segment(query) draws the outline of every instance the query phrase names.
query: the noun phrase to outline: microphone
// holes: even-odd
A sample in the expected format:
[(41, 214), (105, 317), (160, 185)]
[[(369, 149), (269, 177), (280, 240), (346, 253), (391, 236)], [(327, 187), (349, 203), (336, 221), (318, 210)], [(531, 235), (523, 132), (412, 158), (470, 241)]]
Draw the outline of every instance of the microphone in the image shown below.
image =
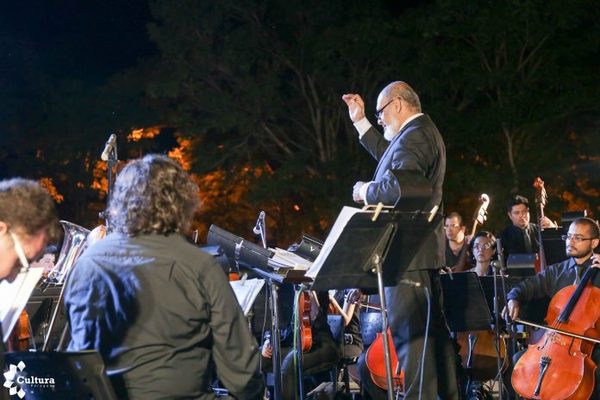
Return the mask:
[(494, 260), (490, 262), (490, 266), (491, 266), (495, 269), (502, 269), (503, 267), (502, 263), (498, 260)]
[[(500, 268), (504, 269), (506, 264), (504, 258), (502, 241), (499, 237), (497, 240), (496, 238), (496, 249), (498, 258), (497, 262)], [(493, 265), (493, 262), (492, 265), (496, 268), (498, 268)]]
[(109, 156), (110, 152), (114, 149), (116, 142), (116, 136), (115, 134), (111, 134), (105, 145), (105, 147), (101, 155), (101, 160), (106, 161), (108, 161)]
[(264, 226), (265, 214), (264, 210), (259, 213), (259, 215), (254, 228), (253, 229), (253, 233), (256, 235), (261, 235), (262, 230), (262, 226)]

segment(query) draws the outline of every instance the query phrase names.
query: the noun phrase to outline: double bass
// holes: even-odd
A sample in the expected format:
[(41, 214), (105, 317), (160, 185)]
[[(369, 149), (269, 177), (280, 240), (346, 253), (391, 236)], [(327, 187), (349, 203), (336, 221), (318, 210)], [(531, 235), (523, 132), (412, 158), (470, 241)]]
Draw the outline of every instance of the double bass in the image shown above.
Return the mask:
[(600, 289), (591, 284), (599, 268), (589, 268), (583, 276), (579, 284), (565, 287), (555, 294), (550, 303), (546, 318), (549, 328), (537, 343), (529, 345), (527, 350), (515, 365), (512, 375), (512, 386), (520, 396), (530, 399), (557, 400), (590, 400), (595, 384), (594, 374), (597, 367), (591, 357), (595, 342), (599, 344), (600, 334)]
[(539, 250), (537, 255), (536, 253), (536, 260), (535, 267), (536, 273), (545, 270), (547, 265), (546, 260), (543, 244), (542, 237), (542, 223), (545, 217), (544, 214), (544, 209), (547, 203), (547, 194), (545, 188), (545, 183), (540, 177), (536, 177), (533, 183), (533, 186), (536, 190), (535, 201), (537, 207), (538, 217), (538, 225), (539, 227), (537, 240), (539, 244)]

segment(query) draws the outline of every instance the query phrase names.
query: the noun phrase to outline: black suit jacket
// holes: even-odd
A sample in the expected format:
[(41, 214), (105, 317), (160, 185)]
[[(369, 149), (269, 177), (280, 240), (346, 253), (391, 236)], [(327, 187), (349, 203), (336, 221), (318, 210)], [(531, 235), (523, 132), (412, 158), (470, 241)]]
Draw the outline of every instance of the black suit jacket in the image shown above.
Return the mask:
[[(402, 197), (402, 188), (393, 174), (392, 170), (408, 170), (419, 171), (430, 182), (432, 189), (432, 197), (429, 203), (424, 205), (422, 210), (430, 211), (434, 205), (439, 205), (442, 213), (442, 190), (446, 165), (446, 155), (445, 146), (441, 135), (432, 120), (426, 115), (422, 115), (409, 122), (390, 143), (372, 126), (361, 138), (361, 144), (378, 162), (374, 176), (368, 188), (366, 199), (368, 204), (375, 204), (382, 201), (385, 205), (394, 205)], [(438, 268), (445, 264), (444, 246), (445, 238), (441, 221), (426, 240), (407, 270), (414, 270)]]
[(507, 226), (500, 234), (500, 239), (502, 240), (502, 244), (505, 260), (509, 254), (528, 253), (537, 253), (539, 249), (538, 239), (539, 229), (538, 225), (530, 223), (528, 229), (531, 245), (531, 251), (528, 252), (525, 245), (524, 235), (522, 229), (514, 225)]

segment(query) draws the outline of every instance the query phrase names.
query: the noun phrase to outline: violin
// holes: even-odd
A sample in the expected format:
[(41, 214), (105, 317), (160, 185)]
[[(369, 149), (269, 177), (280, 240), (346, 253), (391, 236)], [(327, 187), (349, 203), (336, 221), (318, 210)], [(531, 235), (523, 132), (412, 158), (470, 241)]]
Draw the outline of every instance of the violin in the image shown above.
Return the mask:
[[(488, 194), (482, 193), (479, 198), (479, 207), (475, 212), (473, 216), (473, 220), (472, 227), (470, 233), (471, 238), (475, 234), (478, 224), (483, 225), (487, 218), (487, 209), (489, 205), (490, 201)], [(459, 258), (455, 266), (451, 266), (452, 272), (461, 272), (466, 270), (467, 263), (466, 262), (468, 246), (465, 242), (460, 253)]]
[(302, 347), (302, 352), (307, 352), (311, 350), (312, 344), (312, 331), (310, 314), (311, 310), (311, 296), (309, 292), (302, 291), (300, 294), (300, 297), (298, 301), (298, 310), (300, 317), (301, 326), (300, 328), (300, 332)]
[(598, 268), (589, 268), (578, 285), (567, 286), (556, 293), (549, 304), (546, 321), (551, 329), (547, 330), (538, 343), (529, 345), (527, 350), (515, 365), (512, 375), (512, 386), (520, 396), (530, 399), (561, 400), (590, 399), (594, 388), (594, 374), (597, 367), (591, 357), (594, 345), (600, 337), (600, 289), (590, 284), (597, 272)]
[(12, 332), (7, 341), (7, 346), (6, 350), (11, 352), (20, 351), (26, 351), (29, 349), (31, 336), (31, 327), (29, 319), (27, 312), (23, 309), (20, 315), (18, 320), (15, 325)]
[[(382, 332), (378, 332), (375, 339), (366, 352), (365, 357), (366, 365), (370, 373), (373, 383), (382, 389), (387, 390), (387, 386), (385, 362), (383, 336)], [(400, 369), (400, 366), (392, 339), (391, 332), (388, 328), (387, 332), (388, 338), (388, 342), (390, 345), (390, 357), (392, 366), (395, 368), (392, 379), (393, 390), (402, 392), (404, 389), (404, 371)]]

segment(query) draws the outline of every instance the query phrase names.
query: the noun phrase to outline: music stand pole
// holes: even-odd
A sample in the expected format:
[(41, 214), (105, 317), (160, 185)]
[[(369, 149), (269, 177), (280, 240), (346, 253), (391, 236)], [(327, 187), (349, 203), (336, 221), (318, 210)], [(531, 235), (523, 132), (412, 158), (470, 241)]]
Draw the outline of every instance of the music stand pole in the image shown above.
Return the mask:
[(387, 333), (389, 326), (387, 316), (387, 307), (383, 283), (383, 275), (381, 257), (379, 254), (373, 254), (373, 263), (375, 267), (375, 271), (377, 276), (378, 290), (380, 299), (382, 323), (382, 330), (384, 350), (384, 357), (386, 373), (387, 396), (388, 400), (393, 400), (394, 396), (393, 397), (392, 370), (390, 352), (390, 345)]
[(274, 394), (274, 400), (282, 400), (282, 387), (281, 364), (281, 349), (280, 344), (281, 340), (278, 307), (278, 299), (277, 286), (271, 278), (267, 278), (267, 283), (270, 290), (270, 295), (269, 302), (271, 313), (271, 332), (272, 358), (274, 382), (273, 386)]
[(501, 268), (494, 268), (493, 282), (494, 286), (494, 307), (495, 329), (494, 327), (496, 353), (497, 363), (499, 395), (498, 399), (501, 400), (503, 399), (503, 394), (504, 388), (502, 368), (502, 360), (500, 354), (500, 314), (498, 296), (498, 291), (497, 278), (498, 274), (502, 274)]

